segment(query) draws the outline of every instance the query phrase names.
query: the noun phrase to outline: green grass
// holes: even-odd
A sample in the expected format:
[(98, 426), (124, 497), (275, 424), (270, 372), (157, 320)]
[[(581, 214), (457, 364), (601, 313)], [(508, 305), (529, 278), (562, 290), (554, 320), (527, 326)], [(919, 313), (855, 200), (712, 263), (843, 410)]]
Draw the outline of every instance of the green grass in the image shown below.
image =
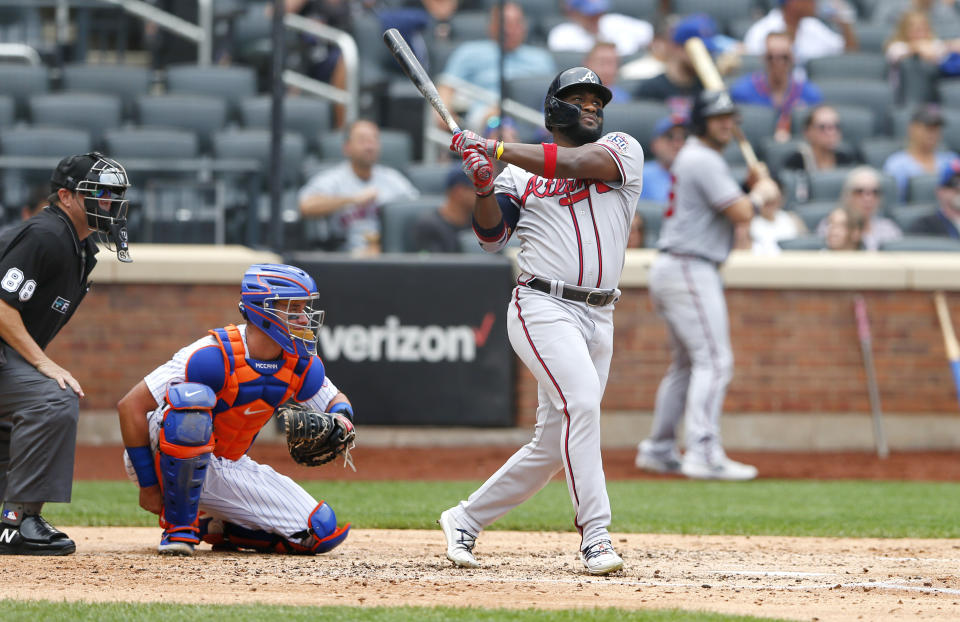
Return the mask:
[(23, 620), (32, 622), (69, 620), (79, 622), (119, 622), (218, 619), (239, 622), (274, 620), (313, 622), (320, 620), (379, 622), (447, 622), (451, 620), (468, 620), (472, 622), (498, 622), (504, 620), (550, 622), (677, 622), (690, 619), (693, 614), (696, 620), (707, 622), (753, 622), (772, 621), (776, 619), (691, 612), (678, 610), (632, 611), (613, 609), (548, 611), (437, 607), (433, 608), (415, 607), (303, 607), (225, 606), (113, 603), (79, 603), (0, 600), (0, 616), (7, 622)]
[[(610, 482), (608, 486), (613, 512), (612, 531), (642, 533), (723, 534), (798, 536), (960, 538), (960, 522), (943, 519), (960, 515), (960, 484), (922, 482), (763, 480), (747, 483), (695, 482), (684, 480)], [(326, 500), (335, 511), (340, 522), (350, 522), (357, 528), (434, 528), (439, 513), (469, 495), (480, 482), (311, 482), (303, 484), (316, 498)], [(137, 507), (137, 489), (128, 482), (75, 482), (71, 504), (48, 504), (43, 514), (56, 525), (101, 525), (156, 526), (156, 518)], [(564, 482), (553, 482), (533, 498), (504, 517), (490, 529), (572, 531), (572, 510)]]

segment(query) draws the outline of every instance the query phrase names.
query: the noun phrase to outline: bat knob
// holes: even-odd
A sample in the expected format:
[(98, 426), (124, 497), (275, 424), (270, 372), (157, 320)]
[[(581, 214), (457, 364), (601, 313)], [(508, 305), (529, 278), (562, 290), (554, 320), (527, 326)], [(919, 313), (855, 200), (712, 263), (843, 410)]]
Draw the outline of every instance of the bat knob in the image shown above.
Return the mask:
[(490, 178), (491, 172), (489, 169), (484, 168), (477, 172), (477, 177), (480, 181), (485, 182)]

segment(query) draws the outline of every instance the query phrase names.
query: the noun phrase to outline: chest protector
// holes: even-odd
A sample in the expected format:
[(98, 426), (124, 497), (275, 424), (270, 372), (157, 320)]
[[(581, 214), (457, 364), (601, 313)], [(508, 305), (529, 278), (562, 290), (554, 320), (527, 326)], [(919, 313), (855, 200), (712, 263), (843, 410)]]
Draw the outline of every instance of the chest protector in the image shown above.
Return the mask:
[(247, 362), (241, 333), (235, 325), (209, 331), (215, 336), (224, 355), (225, 375), (224, 387), (217, 393), (218, 402), (213, 411), (214, 456), (236, 460), (243, 456), (264, 424), (270, 419), (278, 406), (286, 401), (298, 391), (312, 363), (283, 351), (282, 365), (273, 374), (261, 374)]

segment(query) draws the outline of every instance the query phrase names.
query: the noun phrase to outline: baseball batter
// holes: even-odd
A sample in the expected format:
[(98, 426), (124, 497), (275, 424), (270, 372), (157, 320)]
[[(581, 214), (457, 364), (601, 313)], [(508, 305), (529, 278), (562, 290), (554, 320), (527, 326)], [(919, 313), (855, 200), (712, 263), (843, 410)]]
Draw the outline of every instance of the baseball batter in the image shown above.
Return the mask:
[[(651, 436), (639, 444), (636, 463), (639, 468), (666, 473), (681, 472), (688, 477), (702, 479), (747, 480), (757, 477), (757, 468), (728, 459), (722, 447), (718, 423), (727, 386), (732, 376), (733, 364), (726, 304), (719, 269), (731, 251), (736, 223), (747, 223), (765, 202), (779, 199), (779, 190), (762, 165), (750, 173), (750, 195), (744, 194), (721, 154), (733, 136), (736, 109), (726, 91), (703, 91), (695, 100), (691, 115), (692, 135), (680, 150), (671, 169), (675, 181), (658, 242), (659, 253), (650, 271), (649, 287), (654, 306), (667, 323), (672, 362), (657, 392)], [(684, 422), (686, 451), (681, 460), (677, 447), (676, 430), (682, 418)]]
[[(603, 109), (612, 95), (592, 70), (580, 66), (561, 72), (549, 86), (545, 101), (545, 124), (556, 142), (533, 145), (486, 140), (469, 131), (456, 135), (451, 148), (460, 154), (477, 191), (473, 226), (483, 248), (492, 253), (502, 248), (515, 233), (522, 243), (518, 261), (521, 273), (508, 306), (508, 334), (514, 350), (538, 381), (538, 411), (534, 437), (466, 500), (442, 513), (439, 522), (447, 540), (447, 557), (457, 566), (478, 567), (472, 551), (478, 532), (541, 489), (557, 472), (564, 470), (574, 510), (574, 524), (581, 535), (580, 557), (589, 573), (601, 575), (619, 570), (624, 563), (613, 547), (607, 530), (611, 515), (601, 457), (600, 405), (608, 375), (613, 345), (613, 314), (630, 226), (642, 185), (643, 152), (636, 139), (618, 131), (602, 135)], [(509, 164), (494, 182), (491, 156)]]
[(316, 354), (316, 340), (324, 311), (313, 308), (319, 296), (314, 279), (297, 267), (275, 264), (255, 264), (246, 271), (242, 281), (240, 311), (248, 323), (212, 330), (209, 335), (187, 346), (133, 387), (118, 405), (128, 475), (140, 486), (140, 506), (161, 516), (162, 536), (157, 552), (168, 555), (191, 555), (201, 540), (222, 548), (245, 548), (286, 553), (324, 553), (346, 539), (350, 526), (338, 527), (333, 509), (315, 499), (295, 482), (245, 455), (261, 428), (269, 421), (278, 407), (290, 398), (320, 412), (331, 412), (352, 421), (352, 408), (346, 397), (325, 376), (323, 364)]

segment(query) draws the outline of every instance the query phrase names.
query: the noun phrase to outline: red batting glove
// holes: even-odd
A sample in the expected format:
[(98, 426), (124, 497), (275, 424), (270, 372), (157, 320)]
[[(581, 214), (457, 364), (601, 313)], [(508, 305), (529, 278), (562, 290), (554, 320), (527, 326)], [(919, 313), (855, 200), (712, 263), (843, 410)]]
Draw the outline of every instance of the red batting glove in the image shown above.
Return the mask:
[(493, 156), (496, 148), (496, 141), (491, 139), (486, 139), (479, 135), (469, 130), (464, 130), (454, 135), (449, 150), (457, 152), (462, 158), (468, 149), (477, 149), (489, 156)]
[(477, 195), (482, 197), (490, 195), (492, 193), (494, 186), (493, 166), (488, 156), (478, 149), (475, 148), (466, 150), (462, 155), (463, 162), (462, 166), (464, 171), (475, 187)]

